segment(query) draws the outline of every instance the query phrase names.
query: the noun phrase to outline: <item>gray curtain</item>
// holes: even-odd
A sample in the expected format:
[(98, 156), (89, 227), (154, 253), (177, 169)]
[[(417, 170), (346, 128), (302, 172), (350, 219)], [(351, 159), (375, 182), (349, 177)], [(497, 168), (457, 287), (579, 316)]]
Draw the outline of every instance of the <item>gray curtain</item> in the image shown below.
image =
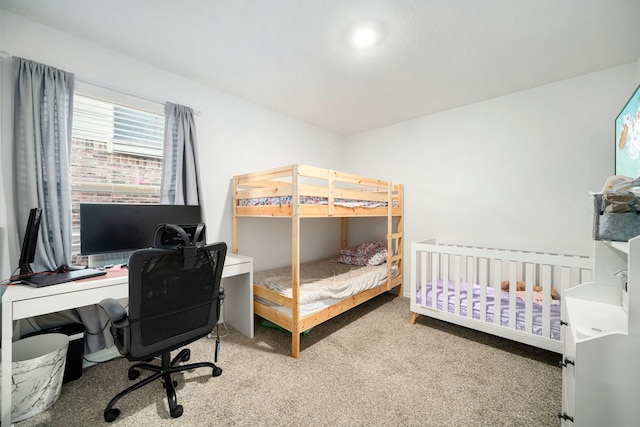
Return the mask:
[(21, 58), (13, 57), (14, 101), (13, 145), (14, 153), (14, 189), (15, 211), (18, 232), (24, 231), (30, 209), (40, 206), (43, 210), (39, 239), (34, 264), (34, 271), (51, 270), (62, 264), (70, 264), (72, 247), (70, 164), (74, 79), (74, 74)]
[[(30, 209), (37, 207), (43, 208), (37, 250), (32, 268), (35, 272), (52, 270), (63, 264), (71, 265), (72, 241), (71, 174), (71, 146), (74, 75), (53, 67), (17, 57), (13, 57), (14, 106), (13, 137), (14, 163), (14, 192), (16, 223), (20, 241), (24, 232)], [(72, 321), (84, 324), (86, 332), (86, 352), (91, 353), (114, 344), (106, 325), (107, 317), (98, 306), (89, 306), (30, 319), (29, 322), (34, 329), (45, 329)]]
[(165, 127), (163, 161), (160, 197), (160, 203), (167, 204), (200, 205), (202, 201), (198, 165), (197, 141), (194, 116), (194, 112), (191, 108), (166, 102), (165, 107)]

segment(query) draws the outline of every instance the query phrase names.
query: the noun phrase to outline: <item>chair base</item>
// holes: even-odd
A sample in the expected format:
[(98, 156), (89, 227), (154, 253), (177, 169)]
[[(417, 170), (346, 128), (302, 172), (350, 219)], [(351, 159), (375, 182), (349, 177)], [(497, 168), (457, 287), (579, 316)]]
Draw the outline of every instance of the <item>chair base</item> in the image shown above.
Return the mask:
[(212, 376), (216, 377), (222, 374), (222, 369), (210, 362), (201, 362), (189, 364), (177, 365), (180, 362), (187, 362), (190, 358), (190, 349), (183, 349), (171, 360), (169, 352), (161, 354), (161, 366), (145, 363), (136, 363), (129, 368), (128, 374), (130, 380), (134, 380), (138, 378), (140, 374), (140, 369), (147, 370), (154, 373), (119, 393), (110, 401), (104, 411), (104, 419), (108, 422), (113, 422), (120, 415), (120, 410), (113, 407), (116, 402), (124, 396), (158, 379), (162, 379), (166, 392), (167, 399), (169, 406), (169, 411), (172, 418), (177, 418), (181, 416), (183, 412), (182, 406), (178, 405), (175, 387), (178, 383), (171, 378), (171, 373), (204, 367), (212, 368)]

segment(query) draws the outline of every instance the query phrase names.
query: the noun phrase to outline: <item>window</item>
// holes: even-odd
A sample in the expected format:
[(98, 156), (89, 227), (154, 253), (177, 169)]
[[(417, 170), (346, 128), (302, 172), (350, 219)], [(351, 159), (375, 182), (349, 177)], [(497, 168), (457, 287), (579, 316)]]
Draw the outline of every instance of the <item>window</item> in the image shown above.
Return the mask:
[(80, 82), (75, 83), (71, 159), (71, 169), (74, 257), (74, 264), (87, 264), (79, 256), (80, 247), (79, 222), (79, 204), (84, 202), (99, 203), (158, 203), (159, 199), (162, 164), (162, 154), (164, 131), (164, 105), (150, 101)]

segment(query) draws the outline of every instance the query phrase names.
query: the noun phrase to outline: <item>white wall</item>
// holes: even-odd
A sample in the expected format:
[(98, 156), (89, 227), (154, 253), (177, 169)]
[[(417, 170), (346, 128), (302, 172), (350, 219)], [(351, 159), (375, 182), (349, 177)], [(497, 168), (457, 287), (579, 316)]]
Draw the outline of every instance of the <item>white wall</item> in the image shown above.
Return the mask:
[[(201, 113), (196, 119), (201, 176), (203, 184), (208, 241), (223, 240), (232, 245), (230, 181), (233, 175), (295, 163), (305, 163), (338, 169), (342, 166), (343, 152), (342, 137), (159, 69), (139, 61), (0, 9), (0, 50), (75, 73), (76, 79), (161, 102), (168, 101), (189, 106)], [(265, 227), (264, 223), (243, 228), (243, 235), (250, 235), (252, 245), (241, 245), (240, 252), (256, 256), (256, 267), (278, 265), (290, 258), (290, 237), (268, 238), (251, 231)], [(13, 206), (11, 183), (11, 139), (2, 133), (2, 180), (7, 206)], [(334, 252), (339, 240), (339, 228), (325, 223), (317, 225), (326, 237), (318, 241), (310, 256), (329, 251)], [(269, 230), (280, 227), (285, 235), (291, 228), (287, 222), (268, 223)], [(15, 221), (12, 208), (8, 210), (9, 233), (15, 234)], [(10, 243), (12, 267), (17, 265), (17, 248)], [(3, 109), (3, 122), (8, 123), (8, 112)], [(2, 93), (3, 102), (10, 95)]]
[[(298, 162), (363, 174), (405, 184), (405, 254), (411, 241), (432, 237), (503, 247), (585, 254), (591, 254), (591, 202), (587, 192), (600, 190), (606, 177), (613, 173), (613, 119), (640, 80), (640, 62), (556, 83), (348, 137), (344, 145), (341, 137), (196, 83), (0, 9), (0, 50), (74, 72), (77, 79), (148, 98), (185, 104), (202, 113), (196, 118), (209, 240), (231, 241), (231, 208), (230, 179), (236, 174)], [(287, 263), (290, 244), (289, 221), (246, 220), (240, 240), (241, 252), (256, 256), (256, 268)], [(316, 241), (303, 252), (305, 259), (333, 251), (338, 241), (331, 221), (303, 221), (303, 234)], [(7, 206), (12, 206), (10, 141), (4, 128), (0, 148), (2, 156), (2, 183)], [(15, 235), (13, 211), (8, 209), (9, 236)], [(17, 263), (16, 249), (9, 238), (13, 266)], [(8, 93), (0, 93), (4, 106)]]
[[(590, 191), (600, 191), (606, 178), (614, 173), (614, 119), (640, 80), (636, 63), (567, 80), (348, 137), (345, 141), (345, 168), (354, 173), (378, 175), (397, 183), (405, 183), (405, 254), (409, 254), (410, 242), (435, 237), (455, 242), (484, 244), (489, 246), (590, 255), (592, 250), (591, 230), (592, 220)], [(404, 268), (410, 268), (408, 255)]]

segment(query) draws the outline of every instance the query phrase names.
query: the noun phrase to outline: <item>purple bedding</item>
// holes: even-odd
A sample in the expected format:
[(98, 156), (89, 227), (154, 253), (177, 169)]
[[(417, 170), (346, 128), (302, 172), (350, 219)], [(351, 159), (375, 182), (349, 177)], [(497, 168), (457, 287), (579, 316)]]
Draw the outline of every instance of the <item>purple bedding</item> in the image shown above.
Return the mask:
[[(467, 316), (467, 299), (468, 295), (466, 283), (460, 283), (460, 313), (455, 313), (455, 298), (454, 281), (449, 281), (447, 296), (447, 310), (449, 313)], [(558, 301), (553, 301), (555, 304), (550, 305), (550, 317), (551, 325), (550, 338), (560, 340), (560, 319), (561, 307)], [(500, 325), (508, 327), (510, 315), (509, 312), (509, 293), (501, 290), (500, 321)], [(536, 335), (542, 335), (542, 304), (532, 303), (533, 327), (533, 333)], [(525, 331), (525, 303), (521, 298), (516, 298), (516, 330)], [(494, 288), (490, 287), (486, 287), (486, 321), (490, 323), (494, 323)], [(480, 285), (473, 284), (473, 311), (472, 318), (480, 320)], [(440, 279), (437, 286), (437, 309), (443, 311), (443, 285)], [(430, 281), (427, 285), (427, 298), (426, 306), (432, 307), (432, 286)], [(422, 304), (422, 294), (421, 289), (417, 289), (416, 302)]]

